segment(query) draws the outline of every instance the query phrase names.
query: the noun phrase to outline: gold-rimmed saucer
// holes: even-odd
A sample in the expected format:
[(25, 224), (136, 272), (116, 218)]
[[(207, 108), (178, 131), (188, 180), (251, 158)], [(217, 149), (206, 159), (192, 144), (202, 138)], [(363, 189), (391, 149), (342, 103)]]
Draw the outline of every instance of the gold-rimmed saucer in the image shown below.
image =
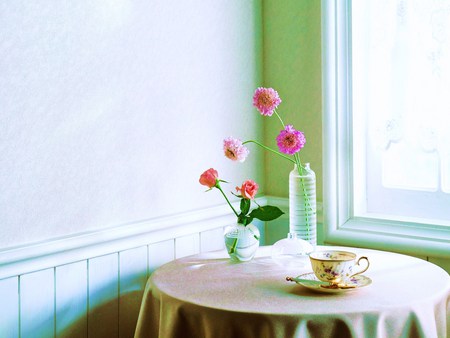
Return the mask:
[(320, 281), (315, 275), (313, 271), (308, 273), (305, 273), (294, 278), (292, 277), (287, 277), (286, 280), (294, 282), (314, 291), (329, 293), (339, 293), (353, 291), (369, 285), (373, 282), (369, 277), (362, 275), (358, 275), (351, 278), (351, 280), (344, 284), (335, 285), (331, 285), (328, 283)]

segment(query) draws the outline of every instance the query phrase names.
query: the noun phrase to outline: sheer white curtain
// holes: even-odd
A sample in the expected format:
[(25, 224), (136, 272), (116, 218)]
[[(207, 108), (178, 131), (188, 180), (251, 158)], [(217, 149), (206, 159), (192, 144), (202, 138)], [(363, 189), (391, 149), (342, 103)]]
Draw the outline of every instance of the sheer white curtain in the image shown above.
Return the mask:
[(351, 44), (352, 122), (354, 215), (450, 225), (450, 0), (366, 0), (351, 2)]

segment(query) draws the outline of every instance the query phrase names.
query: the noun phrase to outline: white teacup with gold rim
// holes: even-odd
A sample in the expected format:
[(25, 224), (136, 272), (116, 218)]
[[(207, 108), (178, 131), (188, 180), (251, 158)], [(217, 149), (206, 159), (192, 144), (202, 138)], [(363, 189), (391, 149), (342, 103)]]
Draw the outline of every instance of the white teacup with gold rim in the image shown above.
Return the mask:
[[(358, 259), (356, 254), (348, 251), (332, 250), (325, 250), (323, 251), (318, 251), (310, 253), (309, 255), (314, 274), (315, 274), (318, 279), (324, 282), (328, 282), (331, 284), (344, 284), (352, 280), (351, 278), (364, 272), (369, 268), (369, 261), (367, 257), (363, 256)], [(367, 266), (363, 269), (359, 271), (355, 271), (356, 267), (359, 267), (361, 259), (367, 261)]]

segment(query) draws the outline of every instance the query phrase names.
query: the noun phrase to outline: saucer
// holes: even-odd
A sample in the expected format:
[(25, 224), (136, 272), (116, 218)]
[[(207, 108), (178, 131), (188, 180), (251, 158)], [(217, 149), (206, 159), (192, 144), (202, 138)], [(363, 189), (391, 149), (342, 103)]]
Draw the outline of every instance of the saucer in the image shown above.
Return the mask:
[(315, 291), (327, 293), (337, 293), (348, 292), (356, 290), (369, 285), (373, 282), (370, 278), (363, 275), (357, 275), (351, 278), (349, 282), (345, 284), (345, 286), (333, 288), (328, 288), (329, 284), (321, 281), (315, 276), (314, 272), (311, 272), (300, 275), (295, 278), (291, 278), (290, 280), (305, 287)]

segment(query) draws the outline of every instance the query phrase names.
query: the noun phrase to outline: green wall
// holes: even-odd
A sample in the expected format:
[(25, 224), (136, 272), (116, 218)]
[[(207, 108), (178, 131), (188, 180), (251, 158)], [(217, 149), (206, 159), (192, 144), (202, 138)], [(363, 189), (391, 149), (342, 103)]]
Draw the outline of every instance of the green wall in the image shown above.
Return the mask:
[[(321, 61), (321, 0), (263, 0), (263, 72), (264, 86), (276, 89), (283, 101), (279, 107), (278, 111), (286, 124), (293, 124), (295, 128), (304, 132), (307, 140), (305, 147), (300, 152), (302, 162), (310, 162), (317, 178), (317, 200), (322, 202), (322, 132)], [(265, 195), (288, 197), (288, 176), (293, 167), (291, 163), (277, 156), (265, 152)], [(276, 116), (266, 117), (260, 117), (264, 119), (265, 137), (265, 144), (272, 147), (277, 148), (275, 139), (282, 127)]]

